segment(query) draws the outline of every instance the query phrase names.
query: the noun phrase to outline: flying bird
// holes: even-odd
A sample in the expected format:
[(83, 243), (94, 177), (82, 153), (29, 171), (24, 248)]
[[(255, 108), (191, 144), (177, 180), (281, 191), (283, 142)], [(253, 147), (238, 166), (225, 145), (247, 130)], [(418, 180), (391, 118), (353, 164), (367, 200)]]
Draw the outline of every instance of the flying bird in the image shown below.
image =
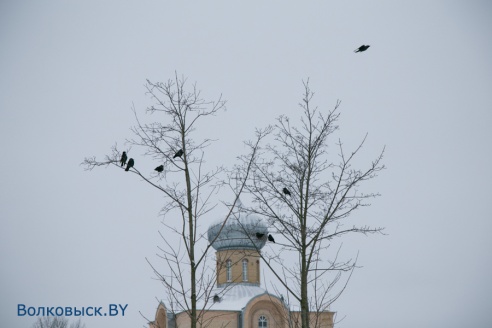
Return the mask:
[(285, 195), (287, 195), (291, 196), (291, 195), (290, 191), (286, 188), (284, 186), (283, 190), (282, 190)]
[(156, 171), (160, 173), (161, 172), (163, 172), (164, 168), (164, 167), (165, 166), (161, 165), (157, 167), (156, 166), (155, 171)]
[(270, 233), (268, 236), (268, 241), (275, 243), (275, 241), (272, 235)]
[(263, 238), (265, 234), (263, 233), (256, 232), (256, 237), (259, 239)]
[(183, 155), (183, 150), (181, 149), (179, 150), (175, 153), (175, 154), (173, 158), (180, 157)]
[(133, 158), (130, 158), (129, 160), (126, 168), (125, 171), (129, 171), (130, 168), (134, 166), (134, 162)]
[(123, 151), (120, 161), (121, 165), (122, 168), (126, 163), (127, 161), (127, 155), (125, 151)]
[(359, 49), (354, 50), (355, 53), (360, 52), (366, 51), (370, 46), (371, 45), (363, 45), (358, 48)]

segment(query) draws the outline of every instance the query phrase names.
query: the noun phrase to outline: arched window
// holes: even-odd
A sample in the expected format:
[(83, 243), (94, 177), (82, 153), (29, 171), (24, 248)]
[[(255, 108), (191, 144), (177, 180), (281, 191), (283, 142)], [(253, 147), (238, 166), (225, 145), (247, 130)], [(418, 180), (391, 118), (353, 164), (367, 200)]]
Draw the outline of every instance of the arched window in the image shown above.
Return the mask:
[(267, 328), (268, 326), (268, 321), (266, 317), (262, 315), (261, 315), (258, 320), (258, 328)]
[(248, 281), (248, 261), (247, 259), (243, 259), (242, 264), (242, 271), (243, 281)]
[(227, 260), (226, 263), (226, 278), (227, 282), (231, 282), (232, 280), (232, 262), (231, 260)]

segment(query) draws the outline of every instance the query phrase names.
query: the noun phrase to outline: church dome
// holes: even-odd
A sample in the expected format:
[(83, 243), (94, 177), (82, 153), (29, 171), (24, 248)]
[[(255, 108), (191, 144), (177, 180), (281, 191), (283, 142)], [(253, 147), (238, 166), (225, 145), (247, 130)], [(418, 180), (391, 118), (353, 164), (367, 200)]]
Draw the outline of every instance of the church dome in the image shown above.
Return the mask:
[(208, 240), (217, 251), (223, 250), (244, 249), (260, 250), (266, 244), (268, 233), (268, 228), (265, 222), (258, 216), (251, 214), (247, 214), (239, 209), (231, 215), (225, 224), (223, 220), (211, 225), (208, 230)]

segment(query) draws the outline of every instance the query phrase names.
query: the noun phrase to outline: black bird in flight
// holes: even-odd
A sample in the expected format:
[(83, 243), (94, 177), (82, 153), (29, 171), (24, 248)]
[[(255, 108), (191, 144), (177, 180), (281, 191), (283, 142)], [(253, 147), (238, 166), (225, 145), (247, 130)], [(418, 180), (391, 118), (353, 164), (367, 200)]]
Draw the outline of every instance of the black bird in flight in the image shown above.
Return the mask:
[(160, 173), (161, 172), (163, 172), (164, 168), (164, 167), (165, 166), (161, 165), (157, 167), (156, 166), (155, 171), (156, 171)]
[(271, 242), (275, 243), (275, 241), (272, 235), (270, 233), (268, 236), (268, 240)]
[(125, 151), (123, 151), (120, 161), (121, 165), (122, 168), (126, 163), (127, 161), (127, 155)]
[(263, 233), (256, 232), (256, 237), (259, 239), (263, 238), (265, 234)]
[(134, 166), (134, 162), (133, 158), (130, 158), (129, 160), (126, 168), (125, 171), (129, 171), (130, 168)]
[(179, 150), (175, 153), (175, 154), (173, 158), (180, 157), (183, 155), (183, 150), (181, 149)]
[(282, 190), (285, 195), (287, 195), (291, 196), (291, 195), (290, 191), (286, 188), (284, 186), (283, 190)]
[(366, 51), (370, 46), (371, 45), (363, 45), (358, 48), (359, 49), (354, 50), (355, 53), (360, 52)]

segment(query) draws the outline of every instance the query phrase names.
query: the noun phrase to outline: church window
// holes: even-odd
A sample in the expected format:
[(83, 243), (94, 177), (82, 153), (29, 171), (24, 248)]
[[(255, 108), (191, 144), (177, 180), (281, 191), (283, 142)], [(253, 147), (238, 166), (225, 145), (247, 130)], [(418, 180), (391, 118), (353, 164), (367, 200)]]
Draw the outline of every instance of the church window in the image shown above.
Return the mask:
[(267, 328), (268, 326), (268, 321), (266, 317), (262, 315), (261, 315), (258, 320), (258, 327), (261, 328)]
[(243, 259), (242, 264), (242, 271), (243, 281), (248, 281), (248, 261), (247, 259)]
[(259, 260), (257, 260), (256, 263), (256, 275), (257, 277), (256, 278), (258, 283), (260, 280), (260, 271)]
[(232, 262), (231, 260), (227, 260), (226, 263), (226, 276), (227, 282), (231, 282), (232, 280)]

